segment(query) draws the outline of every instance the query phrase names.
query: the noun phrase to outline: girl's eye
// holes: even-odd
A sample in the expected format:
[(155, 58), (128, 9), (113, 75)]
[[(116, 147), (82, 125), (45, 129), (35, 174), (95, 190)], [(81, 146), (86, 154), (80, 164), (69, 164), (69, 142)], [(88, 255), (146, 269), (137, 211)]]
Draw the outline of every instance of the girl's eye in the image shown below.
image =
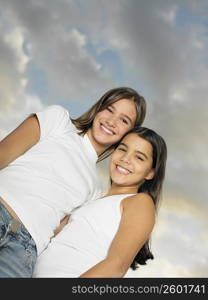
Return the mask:
[(143, 158), (138, 156), (137, 159), (143, 161), (145, 160)]
[(126, 119), (122, 119), (122, 122), (128, 125), (128, 121)]
[(109, 107), (105, 108), (110, 112), (113, 113), (113, 110)]
[(121, 151), (125, 151), (123, 152), (127, 151), (123, 148), (118, 147), (117, 149)]

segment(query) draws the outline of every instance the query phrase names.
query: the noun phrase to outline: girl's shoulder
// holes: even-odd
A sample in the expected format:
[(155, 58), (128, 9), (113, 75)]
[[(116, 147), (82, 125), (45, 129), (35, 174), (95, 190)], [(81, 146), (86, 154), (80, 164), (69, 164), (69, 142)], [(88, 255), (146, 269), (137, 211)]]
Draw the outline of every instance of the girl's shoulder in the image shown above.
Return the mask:
[(125, 197), (122, 201), (123, 208), (133, 208), (145, 209), (147, 208), (155, 210), (155, 206), (152, 198), (149, 194), (145, 193), (136, 193), (138, 194), (131, 195), (127, 197)]
[(155, 206), (152, 199), (148, 194), (143, 193), (139, 193), (128, 197), (127, 197), (122, 201), (121, 210), (122, 215), (121, 216), (121, 223), (125, 225), (125, 226), (129, 226), (135, 228), (136, 233), (138, 229), (145, 226), (148, 226), (148, 228), (152, 228), (154, 226), (156, 217), (156, 213)]

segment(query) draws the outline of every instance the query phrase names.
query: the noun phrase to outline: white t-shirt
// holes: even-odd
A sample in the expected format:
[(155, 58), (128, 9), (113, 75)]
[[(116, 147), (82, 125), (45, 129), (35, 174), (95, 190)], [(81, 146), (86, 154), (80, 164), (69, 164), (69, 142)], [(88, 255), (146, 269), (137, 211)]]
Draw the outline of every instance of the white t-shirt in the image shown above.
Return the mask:
[(120, 195), (114, 195), (98, 199), (75, 210), (70, 217), (69, 222), (57, 236), (51, 240), (51, 242), (38, 258), (35, 267), (33, 277), (78, 277), (83, 273), (105, 258), (112, 241), (118, 229), (121, 217), (120, 206), (121, 200), (133, 194), (122, 194)]
[(82, 136), (78, 135), (77, 130), (71, 121), (67, 110), (61, 106), (57, 105), (52, 105), (45, 108), (43, 111), (36, 113), (40, 126), (40, 141), (21, 156), (0, 171), (0, 195), (10, 206), (16, 213), (32, 236), (36, 244), (39, 255), (47, 245), (55, 229), (66, 214), (70, 214), (73, 209), (81, 205), (87, 201), (99, 198), (102, 193), (101, 183), (97, 172), (96, 163), (98, 157), (87, 135)]

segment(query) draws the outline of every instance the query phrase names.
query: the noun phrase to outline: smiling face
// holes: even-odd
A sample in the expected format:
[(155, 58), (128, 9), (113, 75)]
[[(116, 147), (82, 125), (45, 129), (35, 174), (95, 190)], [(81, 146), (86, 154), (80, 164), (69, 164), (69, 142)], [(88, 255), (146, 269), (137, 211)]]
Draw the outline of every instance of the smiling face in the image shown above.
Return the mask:
[(112, 181), (112, 186), (125, 187), (132, 192), (137, 192), (139, 187), (145, 180), (152, 179), (154, 175), (154, 169), (152, 169), (152, 146), (149, 142), (144, 139), (140, 137), (135, 133), (130, 133), (123, 139), (115, 151), (113, 152), (110, 163), (110, 174)]
[(135, 122), (137, 114), (135, 105), (133, 101), (129, 99), (122, 99), (113, 103), (109, 106), (103, 110), (98, 113), (97, 114), (93, 122), (92, 128), (87, 131), (89, 138), (97, 153), (100, 154), (112, 145), (121, 139), (124, 134), (134, 127)]

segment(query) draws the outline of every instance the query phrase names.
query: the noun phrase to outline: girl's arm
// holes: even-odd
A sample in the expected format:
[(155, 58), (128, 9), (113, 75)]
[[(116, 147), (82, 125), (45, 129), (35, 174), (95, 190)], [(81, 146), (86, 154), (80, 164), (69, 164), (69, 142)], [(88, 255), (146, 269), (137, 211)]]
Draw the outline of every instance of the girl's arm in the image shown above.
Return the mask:
[(14, 130), (1, 141), (0, 142), (0, 169), (4, 168), (5, 167), (10, 163), (21, 155), (38, 142), (40, 138), (40, 130), (39, 123), (36, 116), (32, 115), (26, 119)]
[(122, 201), (122, 215), (119, 227), (117, 232), (112, 242), (110, 247), (106, 258), (91, 268), (79, 277), (110, 278), (119, 277), (123, 277), (128, 270), (135, 257), (138, 252), (142, 247), (148, 238), (153, 228), (155, 220), (155, 208), (151, 197), (146, 194), (142, 193), (126, 198)]

